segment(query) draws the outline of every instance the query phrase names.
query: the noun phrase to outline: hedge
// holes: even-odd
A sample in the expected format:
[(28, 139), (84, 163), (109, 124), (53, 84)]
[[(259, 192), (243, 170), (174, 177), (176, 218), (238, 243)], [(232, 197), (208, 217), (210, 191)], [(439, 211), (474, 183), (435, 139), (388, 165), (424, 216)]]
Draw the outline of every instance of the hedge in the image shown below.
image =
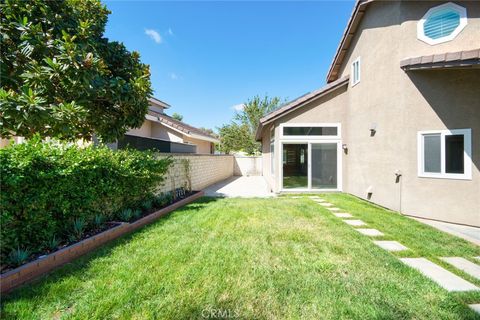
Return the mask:
[(0, 166), (1, 188), (0, 204), (1, 208), (1, 257), (4, 264), (9, 254), (23, 250), (32, 253), (45, 251), (54, 242), (66, 242), (78, 233), (78, 228), (88, 229), (100, 220), (111, 221), (117, 213), (127, 208), (136, 207), (144, 201), (151, 198), (163, 181), (171, 162), (170, 158), (156, 159), (153, 153), (130, 150), (113, 151), (106, 147), (93, 146), (81, 147), (74, 144), (64, 144), (56, 142), (43, 142), (38, 139), (33, 139), (26, 143), (12, 145), (0, 150)]

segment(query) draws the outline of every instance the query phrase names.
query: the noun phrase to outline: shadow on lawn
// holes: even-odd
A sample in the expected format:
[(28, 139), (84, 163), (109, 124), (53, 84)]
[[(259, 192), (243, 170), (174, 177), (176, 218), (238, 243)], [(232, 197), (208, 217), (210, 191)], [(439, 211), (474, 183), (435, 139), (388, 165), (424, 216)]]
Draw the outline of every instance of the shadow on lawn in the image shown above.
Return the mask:
[(47, 294), (51, 285), (59, 281), (66, 277), (77, 277), (81, 278), (88, 269), (91, 262), (96, 259), (108, 256), (114, 249), (127, 243), (134, 237), (141, 233), (146, 232), (151, 228), (161, 226), (166, 223), (175, 216), (182, 214), (195, 214), (200, 210), (207, 206), (209, 203), (217, 201), (220, 198), (202, 197), (194, 202), (177, 209), (156, 221), (138, 230), (120, 237), (91, 252), (84, 255), (73, 262), (68, 263), (49, 273), (2, 296), (0, 310), (3, 318), (15, 317), (10, 315), (3, 310), (5, 302), (19, 298), (26, 299), (30, 299), (40, 295)]

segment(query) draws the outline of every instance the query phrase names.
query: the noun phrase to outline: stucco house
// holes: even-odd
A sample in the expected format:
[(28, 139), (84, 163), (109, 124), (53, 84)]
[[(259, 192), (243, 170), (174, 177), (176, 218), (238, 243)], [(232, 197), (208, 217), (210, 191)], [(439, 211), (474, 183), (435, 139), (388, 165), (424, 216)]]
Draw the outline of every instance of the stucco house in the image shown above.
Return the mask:
[(115, 146), (117, 148), (123, 148), (128, 145), (141, 150), (155, 148), (162, 152), (175, 153), (214, 154), (215, 150), (214, 145), (220, 141), (217, 138), (204, 131), (177, 120), (165, 114), (164, 110), (170, 107), (167, 103), (155, 98), (149, 98), (150, 104), (148, 108), (148, 112), (145, 117), (145, 121), (140, 128), (131, 129), (126, 133), (124, 137), (118, 140)]
[(480, 227), (480, 1), (387, 1), (363, 0), (356, 3), (327, 75), (325, 86), (284, 105), (261, 119), (256, 138), (263, 143), (263, 175), (274, 192), (343, 191), (408, 215)]

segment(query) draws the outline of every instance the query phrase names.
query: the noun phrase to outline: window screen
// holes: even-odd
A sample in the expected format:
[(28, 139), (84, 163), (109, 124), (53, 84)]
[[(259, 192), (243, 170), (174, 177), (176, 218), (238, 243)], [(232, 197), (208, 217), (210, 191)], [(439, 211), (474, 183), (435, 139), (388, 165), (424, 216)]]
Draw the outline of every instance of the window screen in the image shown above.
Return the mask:
[(433, 134), (431, 135), (424, 135), (424, 172), (435, 173), (441, 173), (441, 134)]
[(429, 16), (426, 20), (424, 24), (424, 35), (432, 39), (437, 39), (448, 36), (454, 32), (456, 28), (460, 25), (460, 17), (459, 13), (454, 10), (447, 8), (445, 8), (434, 13)]

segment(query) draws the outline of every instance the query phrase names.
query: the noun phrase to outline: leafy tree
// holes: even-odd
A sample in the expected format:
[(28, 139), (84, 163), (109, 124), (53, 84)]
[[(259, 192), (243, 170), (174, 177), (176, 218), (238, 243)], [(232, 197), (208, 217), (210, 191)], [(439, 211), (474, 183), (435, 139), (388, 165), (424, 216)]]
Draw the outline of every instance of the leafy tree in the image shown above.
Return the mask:
[(148, 105), (147, 99), (151, 92), (149, 65), (141, 64), (138, 52), (128, 52), (123, 44), (109, 41), (103, 35), (109, 12), (99, 0), (80, 1), (72, 0), (59, 1), (33, 0), (28, 1), (4, 0), (1, 5), (1, 48), (0, 135), (6, 138), (17, 135), (29, 138), (36, 134), (68, 140), (91, 137), (95, 133), (101, 140), (111, 141), (122, 135), (131, 127), (138, 127), (143, 123)]
[(249, 154), (254, 154), (258, 149), (257, 143), (251, 139), (251, 135), (248, 126), (234, 122), (224, 125), (219, 128), (219, 133), (221, 142), (218, 148), (221, 152), (228, 153), (226, 154), (236, 151), (243, 151)]
[(182, 115), (178, 113), (174, 112), (172, 115), (172, 118), (178, 120), (178, 121), (182, 121), (183, 119), (183, 115)]
[(219, 133), (221, 142), (219, 148), (222, 152), (229, 153), (233, 151), (243, 151), (249, 154), (255, 154), (260, 152), (261, 144), (255, 141), (255, 135), (260, 119), (268, 113), (279, 107), (281, 100), (277, 97), (270, 98), (266, 95), (263, 99), (258, 95), (244, 103), (244, 109), (236, 112), (232, 122), (219, 128)]
[(253, 138), (255, 137), (255, 134), (261, 118), (267, 114), (277, 109), (280, 103), (280, 98), (276, 97), (270, 98), (266, 96), (262, 99), (258, 95), (244, 103), (244, 107), (241, 111), (237, 111), (234, 117), (234, 120), (238, 121), (242, 124), (248, 126), (250, 132)]

